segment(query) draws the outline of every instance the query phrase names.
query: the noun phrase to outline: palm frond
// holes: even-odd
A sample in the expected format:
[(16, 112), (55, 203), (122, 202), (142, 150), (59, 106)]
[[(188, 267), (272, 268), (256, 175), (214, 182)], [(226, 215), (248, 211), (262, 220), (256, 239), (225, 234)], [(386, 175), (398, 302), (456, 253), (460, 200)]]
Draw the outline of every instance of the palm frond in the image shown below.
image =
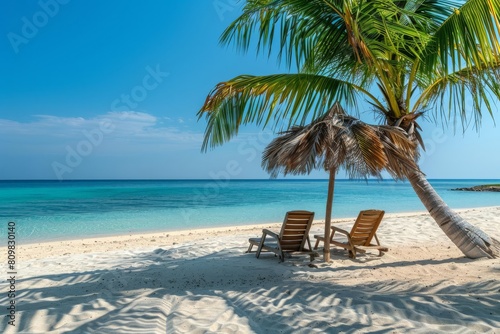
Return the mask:
[(391, 59), (391, 55), (396, 54), (411, 61), (419, 54), (418, 50), (427, 43), (428, 35), (419, 32), (429, 25), (428, 19), (417, 10), (400, 4), (404, 3), (415, 3), (415, 1), (400, 1), (396, 2), (381, 0), (357, 1), (309, 0), (270, 0), (268, 1), (248, 1), (241, 16), (226, 29), (221, 37), (221, 43), (225, 44), (234, 43), (240, 50), (247, 51), (254, 40), (257, 44), (257, 52), (262, 51), (268, 55), (276, 50), (279, 60), (284, 60), (289, 67), (295, 61), (297, 68), (307, 71), (336, 64), (334, 68), (345, 70), (345, 74), (357, 71), (355, 65), (363, 67), (365, 63), (373, 64)]
[(432, 39), (426, 46), (422, 56), (422, 70), (432, 75), (437, 64), (445, 74), (455, 72), (464, 67), (475, 67), (479, 69), (483, 66), (491, 66), (499, 61), (500, 53), (500, 45), (499, 38), (500, 26), (499, 22), (500, 16), (500, 2), (496, 0), (470, 0), (458, 7), (450, 7), (449, 16), (433, 33)]
[(243, 75), (226, 82), (221, 83), (210, 93), (198, 114), (199, 117), (206, 116), (208, 121), (203, 146), (203, 150), (221, 144), (227, 141), (238, 132), (240, 125), (244, 124), (253, 123), (264, 126), (271, 122), (275, 126), (281, 124), (285, 119), (287, 127), (296, 123), (305, 123), (308, 118), (316, 118), (319, 114), (318, 110), (324, 110), (338, 101), (343, 101), (348, 105), (354, 105), (357, 92), (359, 88), (351, 83), (323, 76), (308, 74), (278, 74), (280, 75), (258, 76)]
[(411, 170), (419, 170), (415, 162), (417, 158), (416, 145), (401, 128), (388, 126), (376, 126), (367, 124), (346, 114), (339, 104), (335, 104), (325, 115), (305, 126), (296, 126), (284, 132), (267, 146), (263, 154), (262, 166), (274, 177), (281, 173), (285, 174), (309, 174), (313, 169), (322, 167), (326, 170), (342, 167), (348, 172), (351, 177), (365, 177), (370, 176), (381, 177), (381, 171), (385, 169), (395, 178), (404, 178), (407, 172)]
[[(257, 50), (269, 55), (274, 52), (290, 66), (294, 61), (300, 73), (259, 77), (241, 76), (219, 84), (210, 94), (198, 115), (206, 115), (208, 122), (203, 145), (204, 150), (227, 141), (238, 132), (240, 125), (249, 123), (289, 126), (293, 124), (304, 124), (337, 101), (348, 107), (354, 105), (355, 98), (362, 96), (391, 124), (405, 115), (433, 108), (445, 119), (461, 120), (466, 125), (472, 115), (477, 126), (484, 108), (492, 115), (494, 107), (491, 97), (499, 98), (498, 71), (492, 70), (500, 61), (499, 22), (500, 4), (499, 0), (400, 0), (396, 1), (376, 0), (343, 1), (339, 0), (248, 0), (243, 10), (243, 14), (226, 29), (221, 38), (222, 43), (233, 43), (245, 52), (253, 42), (257, 44)], [(422, 139), (415, 129), (415, 139)], [(377, 93), (370, 92), (377, 88)]]
[(485, 110), (493, 117), (496, 110), (495, 105), (493, 101), (500, 99), (500, 58), (499, 61), (490, 65), (483, 64), (479, 67), (466, 67), (447, 75), (436, 75), (436, 80), (433, 82), (423, 82), (426, 88), (421, 94), (419, 99), (414, 106), (415, 109), (426, 109), (430, 108), (436, 111), (436, 114), (441, 115), (442, 121), (446, 123), (450, 118), (456, 122), (460, 118), (462, 124), (467, 124), (472, 117), (476, 127), (480, 125), (482, 116), (482, 111)]
[[(246, 52), (253, 41), (257, 43), (257, 52), (263, 52), (269, 55), (275, 50), (278, 54), (278, 60), (284, 60), (288, 67), (295, 63), (298, 69), (313, 55), (313, 49), (320, 39), (332, 41), (340, 51), (338, 44), (342, 41), (343, 29), (338, 24), (338, 18), (335, 12), (329, 5), (340, 6), (342, 1), (329, 1), (328, 5), (324, 0), (293, 0), (289, 1), (279, 0), (258, 0), (256, 1), (248, 1), (243, 10), (243, 14), (230, 25), (223, 33), (220, 40), (222, 44), (234, 43), (241, 50)], [(326, 33), (330, 37), (327, 39), (323, 38)]]

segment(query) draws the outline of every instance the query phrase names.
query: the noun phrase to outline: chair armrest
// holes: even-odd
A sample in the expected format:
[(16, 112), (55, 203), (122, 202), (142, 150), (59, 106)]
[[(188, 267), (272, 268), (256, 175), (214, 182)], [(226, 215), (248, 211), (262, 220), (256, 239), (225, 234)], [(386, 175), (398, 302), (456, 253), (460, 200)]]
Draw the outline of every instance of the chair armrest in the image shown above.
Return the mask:
[[(262, 233), (262, 237), (259, 245), (258, 252), (259, 253), (262, 248), (269, 250), (273, 252), (279, 256), (280, 260), (280, 262), (284, 261), (284, 254), (282, 250), (280, 241), (279, 236), (278, 234), (269, 230), (263, 228)], [(277, 241), (277, 249), (274, 247), (270, 248), (264, 245), (267, 236), (269, 236)]]
[(350, 236), (349, 232), (340, 228), (333, 226), (330, 228), (335, 231), (343, 234), (349, 237), (350, 237)]
[[(347, 238), (349, 244), (352, 244), (351, 237), (348, 231), (342, 229), (334, 226), (332, 226), (331, 229), (336, 232), (338, 232), (345, 235)], [(333, 236), (334, 234), (332, 232), (332, 239), (333, 241)]]
[(262, 231), (263, 233), (262, 237), (263, 239), (268, 235), (273, 238), (277, 240), (279, 243), (279, 235), (276, 233), (267, 229), (263, 229)]

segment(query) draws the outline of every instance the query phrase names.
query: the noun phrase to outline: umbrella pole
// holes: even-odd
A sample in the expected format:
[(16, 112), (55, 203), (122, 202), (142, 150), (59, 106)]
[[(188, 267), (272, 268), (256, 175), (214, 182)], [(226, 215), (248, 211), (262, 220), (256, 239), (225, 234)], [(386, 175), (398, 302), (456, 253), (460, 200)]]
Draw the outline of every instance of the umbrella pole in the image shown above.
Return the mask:
[(330, 262), (330, 246), (331, 224), (331, 219), (332, 209), (334, 194), (335, 176), (336, 172), (336, 168), (332, 167), (329, 172), (329, 177), (328, 192), (326, 208), (325, 225), (325, 230), (324, 234), (325, 238), (324, 243), (324, 262)]

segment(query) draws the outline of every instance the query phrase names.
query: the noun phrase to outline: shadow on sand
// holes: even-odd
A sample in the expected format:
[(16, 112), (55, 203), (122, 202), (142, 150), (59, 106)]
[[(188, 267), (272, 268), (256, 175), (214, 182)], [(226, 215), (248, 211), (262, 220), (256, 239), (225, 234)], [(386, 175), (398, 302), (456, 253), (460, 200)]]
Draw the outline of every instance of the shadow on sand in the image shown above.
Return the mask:
[[(140, 253), (132, 259), (137, 263), (107, 269), (54, 275), (43, 274), (18, 281), (16, 333), (137, 333), (217, 332), (296, 333), (349, 333), (361, 331), (380, 332), (426, 332), (426, 328), (446, 332), (466, 331), (487, 332), (500, 325), (500, 285), (499, 280), (469, 283), (457, 286), (448, 285), (437, 276), (433, 287), (396, 280), (374, 281), (367, 284), (359, 284), (354, 277), (349, 285), (337, 283), (336, 276), (341, 269), (344, 274), (362, 269), (455, 263), (471, 261), (466, 259), (428, 260), (408, 262), (365, 264), (354, 261), (341, 268), (330, 267), (310, 268), (299, 258), (280, 264), (273, 256), (263, 255), (260, 260), (229, 248), (199, 257), (175, 258), (169, 250), (157, 249), (150, 252)], [(1, 332), (13, 332), (4, 320), (0, 328)], [(0, 304), (6, 306), (7, 300), (3, 295)]]

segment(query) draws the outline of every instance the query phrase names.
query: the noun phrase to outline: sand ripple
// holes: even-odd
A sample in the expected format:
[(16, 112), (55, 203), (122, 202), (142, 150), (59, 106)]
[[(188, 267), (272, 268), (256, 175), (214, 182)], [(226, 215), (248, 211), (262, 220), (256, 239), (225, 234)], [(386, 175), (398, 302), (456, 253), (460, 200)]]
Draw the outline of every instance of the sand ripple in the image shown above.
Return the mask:
[[(309, 257), (298, 255), (280, 264), (274, 255), (263, 254), (260, 260), (245, 252), (248, 238), (258, 235), (261, 227), (228, 231), (207, 231), (202, 235), (166, 235), (134, 239), (130, 237), (121, 243), (113, 239), (100, 240), (95, 246), (91, 241), (64, 242), (59, 244), (25, 246), (25, 256), (19, 266), (17, 300), (18, 304), (17, 327), (7, 326), (4, 320), (0, 325), (0, 331), (6, 333), (363, 333), (367, 332), (394, 333), (500, 333), (500, 260), (471, 260), (464, 258), (426, 214), (387, 216), (378, 233), (382, 242), (390, 247), (390, 251), (380, 258), (374, 253), (367, 253), (354, 260), (348, 258), (343, 250), (332, 251), (333, 264), (329, 265), (316, 261), (316, 267), (309, 267)], [(499, 240), (500, 208), (467, 210), (462, 215)], [(0, 297), (0, 305), (6, 305), (7, 299), (4, 293)], [(348, 228), (353, 221), (344, 221), (339, 225)], [(317, 224), (311, 234), (321, 231), (321, 224)], [(1, 283), (0, 289), (6, 292), (6, 283)], [(48, 255), (40, 256), (46, 250)]]

